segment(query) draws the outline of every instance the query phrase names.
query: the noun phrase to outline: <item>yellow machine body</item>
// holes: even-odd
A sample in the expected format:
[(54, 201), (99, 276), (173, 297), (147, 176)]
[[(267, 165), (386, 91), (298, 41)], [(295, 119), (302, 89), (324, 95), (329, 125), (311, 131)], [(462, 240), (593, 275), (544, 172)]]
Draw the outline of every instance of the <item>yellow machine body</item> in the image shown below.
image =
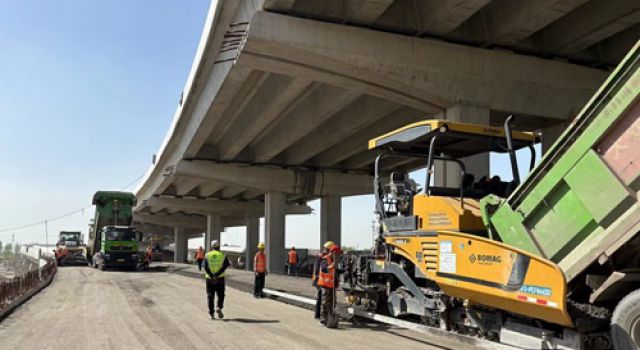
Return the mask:
[(418, 229), (426, 231), (434, 231), (445, 230), (460, 231), (474, 233), (486, 231), (481, 216), (479, 201), (472, 199), (466, 198), (461, 202), (460, 198), (437, 196), (428, 196), (424, 194), (417, 194), (413, 198), (414, 215), (418, 216)]
[(572, 321), (566, 310), (566, 281), (563, 272), (552, 262), (519, 249), (473, 234), (484, 230), (478, 206), (478, 202), (472, 199), (464, 199), (463, 206), (459, 198), (417, 195), (414, 198), (414, 213), (418, 218), (418, 230), (409, 232), (385, 232), (385, 242), (394, 248), (393, 252), (412, 262), (425, 277), (436, 282), (446, 295), (468, 301), (471, 304), (488, 306), (566, 326), (572, 326)]

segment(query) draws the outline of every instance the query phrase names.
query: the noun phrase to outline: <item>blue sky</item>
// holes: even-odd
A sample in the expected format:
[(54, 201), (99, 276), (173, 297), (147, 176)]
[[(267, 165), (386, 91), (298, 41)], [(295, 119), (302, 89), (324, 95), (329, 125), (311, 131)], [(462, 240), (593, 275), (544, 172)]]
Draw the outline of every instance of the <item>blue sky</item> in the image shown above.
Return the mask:
[[(121, 189), (147, 170), (169, 127), (192, 63), (209, 5), (205, 0), (179, 1), (156, 0), (152, 1), (129, 0), (91, 1), (72, 0), (44, 1), (5, 0), (0, 2), (0, 164), (0, 230), (50, 218), (90, 205), (91, 196), (98, 189)], [(343, 243), (366, 248), (371, 242), (372, 196), (343, 198)], [(302, 247), (315, 247), (319, 245), (319, 202), (309, 203), (316, 210), (313, 215), (287, 217), (287, 244)], [(94, 210), (89, 210), (49, 224), (49, 241), (53, 241), (59, 230), (85, 230)], [(19, 242), (44, 241), (44, 226), (0, 233), (0, 241), (10, 240), (13, 232)], [(229, 228), (222, 242), (243, 244), (244, 228)], [(492, 157), (492, 170), (506, 178), (510, 178), (506, 160)], [(425, 178), (422, 171), (417, 180)]]
[[(189, 71), (210, 3), (204, 0), (184, 1), (127, 1), (121, 0), (99, 1), (66, 0), (54, 1), (5, 0), (0, 3), (0, 142), (0, 192), (4, 195), (0, 207), (0, 229), (37, 221), (89, 205), (93, 193), (98, 189), (120, 189), (145, 172), (168, 129)], [(50, 236), (62, 229), (86, 229), (91, 210), (50, 224)], [(44, 240), (43, 226), (15, 232), (16, 239), (22, 241)], [(0, 233), (0, 240), (7, 240), (11, 233)]]

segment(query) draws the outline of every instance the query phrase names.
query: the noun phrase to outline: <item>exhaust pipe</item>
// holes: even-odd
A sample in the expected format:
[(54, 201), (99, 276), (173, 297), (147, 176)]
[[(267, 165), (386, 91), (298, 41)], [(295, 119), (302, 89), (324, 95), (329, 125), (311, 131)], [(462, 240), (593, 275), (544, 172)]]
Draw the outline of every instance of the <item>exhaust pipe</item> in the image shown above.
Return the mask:
[(520, 184), (520, 180), (516, 156), (515, 151), (513, 146), (512, 133), (511, 123), (515, 117), (513, 115), (509, 115), (509, 117), (505, 120), (504, 127), (505, 134), (507, 141), (507, 146), (510, 159), (513, 176), (513, 180), (517, 186)]

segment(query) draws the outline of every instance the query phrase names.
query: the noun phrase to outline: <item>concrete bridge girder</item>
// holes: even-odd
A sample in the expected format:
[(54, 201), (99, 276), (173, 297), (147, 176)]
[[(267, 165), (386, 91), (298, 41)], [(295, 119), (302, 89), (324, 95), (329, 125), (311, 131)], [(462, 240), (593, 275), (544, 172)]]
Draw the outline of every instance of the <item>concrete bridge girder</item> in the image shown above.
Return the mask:
[[(278, 245), (284, 238), (283, 224), (288, 205), (293, 199), (323, 198), (323, 237), (329, 237), (335, 229), (339, 230), (340, 196), (371, 193), (371, 177), (357, 173), (345, 173), (352, 164), (360, 171), (369, 171), (373, 157), (366, 153), (366, 141), (377, 126), (386, 131), (428, 116), (446, 116), (457, 105), (475, 106), (489, 113), (489, 122), (496, 124), (507, 113), (517, 113), (532, 126), (549, 127), (572, 117), (604, 78), (604, 72), (580, 66), (501, 51), (478, 48), (259, 11), (261, 2), (222, 4), (214, 27), (208, 22), (185, 95), (156, 165), (137, 193), (141, 199), (162, 200), (152, 210), (170, 208), (207, 215), (205, 225), (209, 238), (218, 237), (223, 226), (222, 215), (267, 216), (265, 224), (269, 243)], [(251, 21), (246, 37), (236, 52), (220, 54), (219, 43), (228, 24)], [(160, 195), (246, 198), (265, 197), (265, 201), (242, 207), (212, 208), (211, 200), (156, 197)], [(353, 20), (367, 22), (378, 16), (392, 1), (362, 1), (355, 5)], [(468, 13), (454, 14), (463, 22), (475, 10), (469, 9)], [(335, 167), (342, 171), (319, 171), (294, 169), (325, 169)], [(487, 0), (474, 0), (476, 8), (483, 7)], [(269, 256), (280, 259), (279, 248)], [(271, 167), (266, 164), (283, 164), (283, 167)]]
[[(257, 12), (252, 21), (251, 30), (241, 56), (248, 53), (252, 56), (250, 60), (259, 69), (318, 80), (337, 86), (351, 86), (362, 92), (400, 102), (413, 100), (413, 107), (430, 112), (429, 106), (441, 110), (462, 101), (495, 110), (560, 119), (565, 119), (574, 115), (606, 76), (606, 72), (575, 65), (505, 52), (468, 47), (434, 40), (416, 38), (263, 12)], [(376, 87), (384, 87), (381, 96), (377, 93)]]
[[(208, 214), (212, 215), (238, 217), (246, 217), (263, 216), (264, 210), (264, 203), (257, 201), (241, 201), (219, 200), (188, 199), (184, 198), (175, 198), (153, 197), (143, 202), (142, 206), (149, 206), (153, 210), (159, 210), (169, 208), (177, 209), (189, 212), (207, 215)], [(305, 205), (287, 205), (285, 209), (287, 214), (307, 214), (311, 213), (311, 208)]]
[(174, 176), (185, 176), (198, 177), (231, 185), (239, 186), (265, 192), (276, 191), (288, 194), (298, 194), (312, 196), (339, 195), (357, 195), (371, 193), (373, 180), (371, 176), (362, 174), (351, 174), (339, 172), (290, 169), (279, 167), (255, 166), (240, 164), (219, 163), (203, 160), (184, 161), (178, 163), (174, 170)]

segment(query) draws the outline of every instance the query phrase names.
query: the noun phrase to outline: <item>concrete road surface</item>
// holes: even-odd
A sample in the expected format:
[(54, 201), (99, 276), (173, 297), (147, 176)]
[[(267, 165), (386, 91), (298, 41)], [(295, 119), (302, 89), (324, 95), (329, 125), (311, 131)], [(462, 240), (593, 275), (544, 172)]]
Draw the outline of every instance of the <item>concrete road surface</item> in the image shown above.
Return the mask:
[(318, 324), (310, 311), (269, 299), (257, 300), (249, 294), (228, 288), (224, 320), (209, 320), (207, 315), (204, 282), (198, 279), (181, 276), (159, 268), (145, 272), (100, 271), (86, 267), (62, 267), (51, 285), (33, 298), (0, 323), (0, 348), (7, 349), (245, 349), (385, 349), (449, 349), (466, 350), (464, 346), (445, 339), (428, 339), (425, 335), (378, 324), (354, 324), (344, 321), (337, 330), (326, 329)]

